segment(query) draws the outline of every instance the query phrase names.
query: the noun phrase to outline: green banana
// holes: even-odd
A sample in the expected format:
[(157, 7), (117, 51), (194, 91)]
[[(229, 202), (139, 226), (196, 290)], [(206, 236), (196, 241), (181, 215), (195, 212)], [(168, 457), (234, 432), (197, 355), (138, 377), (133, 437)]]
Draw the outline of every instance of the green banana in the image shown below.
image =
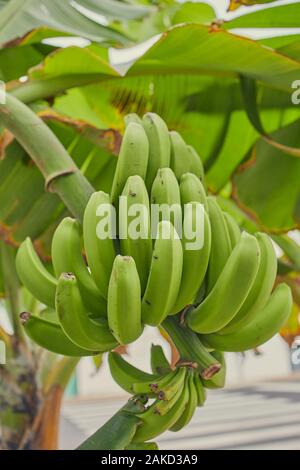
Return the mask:
[[(115, 257), (115, 250), (113, 238), (113, 227), (114, 223), (110, 203), (109, 195), (101, 191), (93, 193), (86, 207), (84, 215), (83, 228), (84, 244), (87, 260), (92, 276), (101, 295), (105, 299), (107, 299), (108, 291), (108, 286), (112, 268)], [(107, 237), (101, 230), (107, 228)], [(104, 222), (108, 223), (102, 226)]]
[(91, 350), (87, 350), (80, 347), (73, 343), (65, 334), (60, 325), (52, 321), (48, 321), (42, 318), (30, 314), (26, 312), (20, 313), (21, 323), (23, 324), (26, 334), (37, 344), (43, 348), (60, 355), (80, 357), (86, 356), (90, 356), (97, 353), (97, 351), (92, 352)]
[(153, 182), (157, 174), (157, 171), (161, 168), (167, 168), (170, 164), (170, 143), (168, 129), (166, 124), (161, 117), (154, 113), (148, 113), (144, 115), (142, 122), (149, 141), (149, 158), (146, 179), (146, 185), (150, 194)]
[[(191, 202), (185, 206), (184, 225), (191, 226), (196, 233), (196, 237), (199, 237), (200, 231), (202, 229), (203, 245), (196, 249), (188, 249), (190, 244), (198, 239), (190, 240), (187, 238), (184, 230), (182, 241), (183, 249), (183, 265), (181, 282), (179, 292), (175, 304), (172, 308), (172, 312), (176, 313), (181, 311), (188, 304), (193, 301), (205, 277), (209, 261), (211, 245), (211, 230), (209, 218), (202, 205), (196, 202)], [(199, 230), (195, 230), (197, 218), (203, 213), (202, 228)]]
[[(204, 383), (205, 383), (208, 381), (202, 382), (200, 375), (197, 373), (195, 373), (194, 378), (194, 382), (197, 394), (197, 405), (198, 407), (202, 407), (204, 405), (207, 396), (206, 391), (204, 387)], [(216, 375), (217, 375), (220, 373), (218, 372)]]
[(118, 255), (115, 259), (110, 280), (108, 292), (108, 321), (110, 329), (117, 340), (122, 344), (128, 344), (136, 340), (142, 334), (141, 311), (141, 291), (140, 282), (134, 259), (128, 256), (122, 256)]
[[(119, 219), (119, 233), (121, 254), (124, 255), (132, 256), (135, 261), (141, 284), (141, 292), (144, 293), (146, 286), (151, 263), (152, 251), (151, 229), (150, 222), (150, 213), (148, 193), (143, 179), (139, 176), (130, 176), (125, 185), (120, 202), (119, 207), (120, 218)], [(135, 229), (135, 233), (130, 234), (130, 228)]]
[(175, 131), (170, 131), (169, 133), (171, 145), (171, 159), (170, 166), (174, 172), (176, 177), (179, 181), (184, 173), (192, 172), (191, 164), (192, 156), (191, 152), (189, 151), (185, 142), (179, 133)]
[(205, 178), (205, 177), (203, 164), (201, 159), (197, 152), (196, 152), (195, 148), (190, 145), (187, 145), (187, 148), (190, 155), (190, 169), (191, 173), (194, 173), (203, 183)]
[(267, 234), (261, 233), (257, 233), (256, 236), (259, 244), (261, 256), (259, 267), (255, 280), (247, 297), (241, 308), (232, 320), (223, 329), (218, 332), (221, 334), (229, 334), (239, 330), (252, 321), (256, 315), (257, 311), (264, 307), (272, 291), (276, 277), (277, 269), (277, 257), (270, 238)]
[(59, 321), (57, 313), (55, 309), (47, 307), (40, 312), (39, 317), (42, 319), (52, 323), (59, 324)]
[(231, 243), (231, 248), (233, 249), (236, 245), (240, 239), (241, 235), (241, 232), (239, 227), (237, 223), (233, 217), (228, 213), (223, 211), (223, 213), (226, 223)]
[(152, 383), (157, 379), (157, 375), (149, 374), (135, 367), (126, 361), (122, 356), (115, 352), (109, 352), (108, 357), (108, 362), (110, 369), (111, 374), (116, 383), (122, 388), (129, 393), (134, 393), (133, 384), (140, 382), (145, 382)]
[(101, 295), (94, 281), (89, 272), (82, 255), (81, 242), (81, 230), (79, 222), (67, 216), (61, 221), (54, 234), (52, 241), (52, 249), (51, 251), (54, 270), (57, 278), (63, 273), (73, 273), (76, 277), (82, 299), (89, 312), (99, 316), (107, 317), (107, 304)]
[(253, 236), (243, 232), (240, 240), (232, 252), (225, 266), (214, 287), (202, 303), (187, 314), (186, 320), (188, 325), (192, 330), (202, 334), (216, 332), (228, 324), (236, 314), (244, 303), (253, 284), (258, 270), (260, 259), (260, 251), (257, 239)]
[[(166, 316), (170, 313), (178, 294), (181, 280), (183, 257), (181, 241), (171, 223), (167, 221), (161, 221), (158, 226), (158, 237), (155, 242), (149, 276), (147, 286), (142, 301), (142, 318), (144, 323), (149, 325), (156, 326), (160, 324)], [(157, 295), (163, 285), (164, 289), (164, 295)], [(169, 236), (168, 238), (163, 238)]]
[(182, 207), (192, 201), (198, 202), (204, 205), (206, 211), (208, 212), (208, 208), (207, 197), (206, 192), (203, 185), (200, 180), (195, 174), (191, 173), (184, 173), (181, 178), (180, 183), (180, 192)]
[(165, 375), (171, 371), (170, 365), (164, 353), (162, 346), (152, 344), (151, 347), (151, 367), (153, 374), (164, 375)]
[[(177, 233), (181, 238), (182, 220), (182, 210), (180, 196), (180, 189), (176, 178), (173, 172), (170, 168), (160, 168), (158, 171), (152, 186), (151, 195), (151, 208), (152, 216), (151, 220), (152, 224), (152, 238), (156, 238), (156, 230), (159, 221), (168, 220), (172, 223)], [(155, 215), (158, 220), (155, 221)]]
[(133, 122), (138, 124), (142, 124), (142, 119), (135, 113), (128, 113), (124, 118), (126, 128), (131, 122)]
[(170, 400), (171, 398), (177, 390), (178, 388), (183, 387), (183, 385), (185, 380), (186, 368), (184, 367), (179, 367), (177, 370), (173, 371), (173, 376), (171, 380), (167, 381), (166, 382), (166, 377), (159, 382), (157, 387), (156, 392), (159, 396), (159, 397), (163, 397), (162, 399), (166, 401)]
[(209, 293), (216, 283), (231, 253), (231, 242), (226, 222), (223, 213), (215, 199), (212, 197), (208, 197), (207, 200), (209, 212), (209, 216), (211, 225), (212, 240), (211, 241), (211, 254), (208, 269), (207, 294)]
[(143, 421), (143, 424), (137, 429), (136, 433), (133, 438), (132, 442), (143, 442), (153, 438), (158, 435), (161, 434), (174, 425), (179, 418), (182, 414), (184, 410), (189, 397), (188, 387), (183, 387), (181, 395), (175, 404), (167, 413), (162, 416), (156, 412), (156, 408), (160, 400), (156, 400), (147, 410), (142, 413), (135, 415)]
[(189, 398), (185, 408), (181, 416), (171, 428), (170, 426), (170, 431), (177, 432), (187, 425), (192, 419), (196, 409), (198, 405), (198, 396), (194, 381), (194, 375), (192, 371), (190, 371), (185, 384), (185, 387), (188, 387), (189, 394)]
[(165, 396), (162, 400), (159, 396), (160, 400), (161, 401), (157, 401), (156, 404), (155, 410), (159, 415), (163, 416), (169, 412), (173, 407), (176, 403), (177, 401), (180, 397), (184, 387), (185, 386), (186, 368), (182, 368), (183, 372), (184, 373), (180, 375), (182, 376), (178, 376), (176, 386), (173, 387), (172, 393), (169, 393), (168, 398), (167, 400)]
[(200, 336), (204, 343), (209, 347), (223, 351), (227, 351), (238, 352), (256, 348), (270, 339), (276, 334), (287, 320), (291, 312), (293, 301), (291, 290), (286, 284), (280, 284), (271, 295), (266, 305), (258, 312), (253, 320), (244, 327), (233, 333), (225, 335), (214, 334)]
[(16, 267), (18, 275), (22, 283), (34, 297), (47, 306), (55, 308), (55, 296), (57, 281), (48, 271), (42, 263), (37, 254), (30, 238), (27, 238), (19, 247), (16, 258)]
[(163, 389), (168, 386), (169, 383), (172, 382), (177, 370), (175, 371), (171, 370), (167, 375), (155, 377), (157, 378), (153, 381), (152, 379), (149, 383), (149, 380), (147, 379), (144, 381), (137, 381), (139, 382), (133, 384), (133, 389), (134, 393), (139, 394), (147, 394), (151, 391), (155, 394), (153, 395), (161, 393), (161, 395), (160, 399), (164, 399), (164, 396)]
[(216, 350), (211, 352), (211, 353), (216, 360), (221, 364), (221, 368), (220, 371), (215, 374), (211, 379), (203, 381), (203, 385), (207, 388), (210, 389), (223, 388), (225, 384), (226, 376), (226, 363), (224, 353), (221, 351)]
[(110, 350), (116, 347), (118, 343), (110, 332), (107, 325), (103, 317), (96, 322), (90, 319), (82, 301), (76, 277), (70, 273), (63, 273), (59, 279), (56, 294), (56, 309), (62, 329), (72, 342), (85, 349), (89, 350), (102, 352)]
[(129, 176), (134, 175), (138, 175), (145, 179), (148, 164), (149, 154), (149, 142), (145, 131), (142, 125), (131, 121), (127, 126), (123, 137), (112, 186), (111, 193), (111, 202), (118, 206), (118, 199)]
[(153, 450), (159, 450), (158, 445), (154, 442), (145, 442), (141, 443), (131, 444), (124, 449), (126, 450), (135, 450), (133, 451), (146, 450), (148, 451)]

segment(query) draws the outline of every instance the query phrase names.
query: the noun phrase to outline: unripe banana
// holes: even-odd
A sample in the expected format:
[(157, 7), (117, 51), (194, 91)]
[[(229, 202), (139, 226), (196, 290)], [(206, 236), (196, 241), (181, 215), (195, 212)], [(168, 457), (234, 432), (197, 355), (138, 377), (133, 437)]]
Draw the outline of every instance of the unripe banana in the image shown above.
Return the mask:
[(226, 376), (226, 363), (224, 353), (220, 351), (216, 350), (211, 352), (211, 353), (215, 358), (221, 364), (221, 368), (220, 371), (215, 374), (211, 379), (203, 381), (203, 385), (207, 388), (210, 389), (223, 388), (225, 384)]
[[(198, 407), (202, 407), (204, 404), (206, 400), (207, 394), (206, 395), (206, 390), (204, 387), (204, 383), (209, 382), (211, 381), (208, 381), (202, 382), (200, 375), (196, 372), (194, 375), (194, 382), (197, 394), (197, 405)], [(219, 372), (215, 375), (217, 375), (221, 372)]]
[(18, 250), (16, 258), (16, 267), (18, 275), (22, 283), (34, 297), (44, 304), (55, 309), (55, 296), (57, 281), (48, 271), (44, 266), (38, 256), (29, 237), (27, 238), (21, 245)]
[(107, 304), (101, 295), (95, 283), (88, 270), (82, 254), (81, 243), (81, 230), (79, 222), (67, 216), (61, 221), (54, 234), (52, 241), (52, 248), (51, 253), (54, 270), (57, 278), (63, 273), (73, 272), (76, 277), (82, 299), (88, 311), (98, 316), (107, 316)]
[[(151, 192), (151, 208), (152, 216), (151, 220), (152, 224), (152, 235), (154, 239), (156, 234), (157, 222), (164, 220), (170, 220), (179, 236), (181, 236), (182, 222), (182, 212), (180, 196), (180, 189), (176, 178), (173, 172), (170, 168), (163, 168), (158, 170), (155, 180), (154, 180)], [(154, 215), (159, 215), (156, 222)], [(156, 213), (159, 208), (159, 214)]]
[[(185, 306), (193, 301), (205, 277), (209, 261), (211, 245), (211, 230), (209, 218), (203, 206), (196, 202), (191, 202), (185, 206), (184, 227), (191, 227), (195, 234), (194, 240), (187, 237), (186, 230), (183, 230), (183, 236), (182, 240), (183, 250), (183, 266), (181, 282), (179, 292), (175, 304), (172, 308), (172, 312), (176, 313), (181, 311)], [(198, 241), (199, 245), (196, 249), (188, 249), (193, 247), (192, 244), (197, 242), (197, 239), (200, 238), (200, 233), (202, 233), (201, 240)], [(202, 225), (199, 229), (198, 218)], [(200, 242), (204, 244), (202, 246)]]
[(271, 295), (266, 305), (259, 311), (251, 322), (241, 329), (233, 333), (224, 335), (214, 334), (202, 336), (202, 339), (208, 347), (225, 351), (239, 352), (255, 348), (272, 338), (280, 329), (289, 317), (292, 309), (293, 301), (291, 290), (286, 284), (280, 284)]
[(169, 362), (166, 357), (163, 350), (162, 346), (152, 344), (151, 347), (151, 369), (153, 373), (153, 374), (164, 375), (170, 372), (171, 370)]
[(179, 181), (184, 173), (191, 172), (191, 154), (187, 147), (185, 142), (179, 133), (175, 131), (169, 132), (171, 147), (171, 161), (170, 165), (176, 177)]
[(229, 235), (231, 243), (231, 249), (233, 249), (236, 245), (240, 239), (241, 235), (241, 232), (239, 227), (237, 223), (233, 217), (228, 213), (223, 211), (223, 214), (226, 222)]
[(148, 138), (149, 144), (149, 159), (146, 178), (146, 185), (149, 192), (151, 191), (152, 185), (157, 173), (160, 168), (165, 168), (170, 166), (170, 143), (168, 129), (166, 124), (161, 117), (154, 113), (148, 113), (144, 115), (142, 123)]
[(109, 282), (112, 268), (115, 257), (115, 250), (113, 238), (114, 235), (113, 230), (114, 225), (113, 216), (111, 209), (109, 195), (101, 191), (93, 193), (85, 209), (83, 225), (84, 245), (87, 259), (91, 274), (102, 297), (107, 300)]
[(78, 284), (74, 275), (70, 273), (63, 273), (59, 279), (56, 294), (56, 308), (61, 326), (66, 335), (76, 344), (81, 347), (89, 350), (102, 352), (110, 350), (116, 347), (118, 343), (110, 332), (104, 318), (94, 321), (89, 318), (88, 313), (83, 304), (80, 294)]
[(178, 387), (183, 385), (185, 374), (184, 368), (180, 368), (173, 371), (173, 370), (166, 375), (158, 378), (154, 381), (149, 382), (149, 381), (134, 383), (133, 388), (134, 392), (138, 394), (144, 394), (148, 395), (150, 391), (158, 396), (162, 400), (169, 400), (174, 394), (178, 388)]
[(204, 183), (205, 177), (204, 169), (202, 161), (200, 157), (196, 151), (195, 148), (190, 145), (187, 145), (187, 148), (190, 155), (190, 172), (195, 174), (201, 181), (203, 183)]
[(187, 425), (191, 420), (193, 416), (198, 405), (198, 396), (194, 381), (194, 375), (192, 371), (189, 371), (189, 373), (185, 383), (185, 387), (187, 387), (189, 392), (189, 398), (187, 402), (186, 406), (181, 416), (176, 422), (170, 429), (170, 431), (177, 432)]
[(210, 292), (216, 283), (231, 253), (231, 242), (226, 222), (223, 213), (215, 199), (209, 196), (207, 199), (212, 236), (211, 241), (211, 251), (210, 260), (208, 268), (207, 290), (206, 295)]
[(257, 311), (264, 307), (272, 291), (276, 277), (277, 269), (277, 257), (270, 238), (267, 234), (261, 233), (257, 233), (256, 235), (259, 245), (261, 254), (259, 268), (255, 280), (247, 297), (241, 308), (229, 324), (219, 331), (220, 334), (229, 334), (239, 330), (248, 324), (255, 318)]
[[(142, 301), (142, 318), (144, 323), (149, 325), (156, 326), (160, 324), (166, 316), (170, 313), (173, 306), (178, 295), (181, 280), (183, 257), (181, 241), (171, 223), (167, 221), (161, 221), (158, 226), (158, 237), (155, 243), (147, 286)], [(158, 295), (163, 285), (164, 290), (163, 295)]]
[(126, 128), (131, 122), (133, 122), (138, 124), (142, 124), (142, 119), (135, 113), (128, 113), (124, 118)]
[(162, 416), (157, 413), (156, 410), (159, 400), (155, 401), (146, 411), (142, 413), (137, 415), (144, 423), (138, 428), (136, 433), (133, 438), (132, 442), (143, 442), (153, 438), (158, 435), (164, 432), (176, 423), (176, 422), (182, 414), (184, 410), (189, 397), (188, 387), (183, 387), (182, 393), (177, 401), (170, 411)]
[(125, 185), (119, 207), (120, 218), (119, 221), (119, 233), (121, 254), (131, 256), (135, 261), (141, 284), (141, 292), (144, 293), (148, 278), (152, 255), (152, 243), (151, 236), (150, 213), (148, 193), (143, 179), (139, 176), (130, 176)]
[(94, 354), (92, 351), (81, 348), (72, 342), (65, 334), (60, 325), (52, 321), (48, 321), (44, 319), (30, 314), (24, 311), (20, 316), (20, 317), (26, 333), (34, 342), (43, 348), (48, 350), (54, 353), (66, 356), (73, 356), (77, 357), (90, 356), (97, 353), (95, 350)]
[(206, 192), (203, 185), (198, 177), (192, 173), (186, 173), (182, 175), (180, 182), (180, 191), (181, 201), (182, 207), (192, 201), (198, 202), (204, 205), (206, 211), (208, 211), (207, 197)]
[(111, 192), (111, 202), (118, 206), (118, 199), (129, 176), (138, 175), (145, 179), (148, 164), (149, 154), (149, 142), (145, 131), (142, 125), (135, 122), (130, 122), (127, 126), (124, 134), (121, 146)]
[(109, 326), (116, 339), (122, 344), (128, 344), (136, 340), (142, 334), (141, 311), (141, 290), (139, 277), (133, 257), (118, 255), (115, 259), (109, 284), (108, 295), (108, 318)]
[(149, 374), (135, 367), (129, 363), (121, 356), (115, 352), (110, 352), (108, 355), (108, 361), (110, 369), (111, 374), (116, 383), (122, 388), (129, 393), (134, 393), (133, 386), (136, 383), (149, 381), (147, 382), (152, 383), (157, 379), (157, 375)]
[(162, 394), (163, 398), (161, 399), (160, 393), (159, 395), (160, 401), (156, 403), (156, 407), (155, 410), (158, 414), (162, 416), (168, 413), (173, 407), (177, 401), (180, 397), (182, 392), (185, 385), (185, 380), (187, 371), (186, 367), (182, 367), (175, 372), (173, 380), (173, 383), (169, 385), (169, 389), (166, 389), (166, 392)]
[(209, 294), (201, 304), (187, 314), (187, 324), (193, 330), (199, 333), (212, 333), (218, 331), (229, 323), (239, 310), (243, 304), (254, 282), (258, 270), (260, 259), (260, 252), (259, 245), (255, 237), (244, 232), (243, 233), (240, 240), (232, 252), (225, 266), (214, 287)]

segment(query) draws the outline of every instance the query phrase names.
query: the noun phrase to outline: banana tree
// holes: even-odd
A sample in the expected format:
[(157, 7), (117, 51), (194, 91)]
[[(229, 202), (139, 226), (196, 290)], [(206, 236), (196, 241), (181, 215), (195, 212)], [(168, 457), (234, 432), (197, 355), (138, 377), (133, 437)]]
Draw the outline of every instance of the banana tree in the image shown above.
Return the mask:
[[(111, 28), (97, 24), (86, 16), (85, 7), (93, 11), (96, 2), (75, 2), (51, 2), (50, 20), (46, 20), (39, 6), (37, 16), (35, 1), (22, 3), (12, 0), (4, 5), (3, 16), (11, 19), (1, 28), (1, 75), (11, 95), (28, 104), (47, 125), (36, 124), (48, 145), (41, 144), (42, 139), (27, 139), (35, 122), (32, 113), (17, 101), (11, 101), (12, 115), (1, 114), (2, 131), (0, 145), (1, 156), (1, 235), (6, 244), (17, 247), (28, 234), (36, 240), (35, 245), (45, 261), (49, 260), (49, 242), (57, 222), (69, 212), (81, 220), (84, 207), (94, 187), (110, 191), (122, 132), (124, 128), (123, 115), (129, 112), (155, 111), (162, 115), (170, 127), (180, 130), (185, 139), (196, 147), (205, 163), (208, 187), (244, 228), (279, 233), (299, 227), (298, 148), (299, 109), (290, 100), (291, 85), (300, 75), (299, 36), (287, 36), (256, 41), (246, 40), (227, 31), (237, 27), (297, 27), (298, 4), (293, 4), (247, 13), (224, 23), (213, 21), (216, 15), (212, 8), (202, 4), (180, 6), (173, 1), (158, 8), (124, 4), (124, 12), (115, 8), (115, 2), (107, 1), (97, 12), (107, 17)], [(58, 411), (62, 391), (76, 363), (56, 359), (57, 373), (45, 388), (31, 385), (30, 403), (39, 403), (33, 417), (24, 406), (21, 415), (12, 411), (6, 426), (2, 447), (55, 447), (55, 436), (48, 439), (49, 428), (42, 427), (52, 399)], [(36, 358), (22, 332), (16, 313), (23, 309), (23, 299), (15, 306), (16, 294), (12, 295), (12, 307), (9, 300), (11, 289), (19, 292), (16, 277), (12, 282), (14, 287), (6, 286), (10, 277), (4, 272), (6, 294), (14, 336), (0, 331), (8, 351), (7, 359), (21, 362), (29, 377), (37, 377)], [(107, 44), (127, 44), (163, 31), (166, 24), (170, 26), (198, 17), (198, 24), (181, 25), (171, 29), (131, 65), (125, 76), (118, 73), (108, 61)], [(83, 48), (71, 47), (57, 50), (48, 40), (59, 35), (80, 35), (93, 43)], [(23, 375), (9, 376), (15, 368), (10, 365), (0, 368), (16, 395), (16, 408), (9, 404), (11, 410), (18, 410), (23, 396), (18, 382)], [(14, 250), (4, 245), (0, 259), (14, 258)], [(46, 445), (38, 442), (39, 429), (44, 429)], [(295, 263), (283, 261), (290, 273), (295, 271)], [(43, 351), (46, 369), (41, 376), (48, 377), (46, 365), (52, 362)], [(49, 393), (53, 387), (59, 390), (53, 399)], [(66, 21), (61, 9), (67, 9), (70, 20)], [(13, 42), (16, 26), (21, 37)], [(15, 118), (16, 114), (23, 118), (18, 127)], [(276, 178), (269, 177), (274, 171), (274, 159), (276, 163)], [(27, 76), (26, 81), (16, 81), (22, 74)], [(15, 353), (10, 353), (14, 343), (18, 345)], [(23, 17), (30, 18), (29, 24), (23, 22)], [(266, 194), (272, 196), (267, 206)], [(7, 394), (5, 388), (2, 393), (3, 401)], [(43, 191), (45, 178), (47, 192)]]

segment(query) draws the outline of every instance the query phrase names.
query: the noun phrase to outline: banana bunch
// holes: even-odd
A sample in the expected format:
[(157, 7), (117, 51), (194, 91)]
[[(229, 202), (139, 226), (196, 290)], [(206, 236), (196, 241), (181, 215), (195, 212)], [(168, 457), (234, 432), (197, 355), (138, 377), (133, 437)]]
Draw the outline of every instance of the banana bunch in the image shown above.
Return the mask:
[[(132, 443), (141, 443), (153, 438), (167, 430), (178, 431), (188, 424), (192, 418), (197, 407), (203, 406), (206, 399), (205, 381), (203, 381), (193, 363), (180, 363), (172, 370), (165, 356), (161, 346), (152, 345), (151, 352), (151, 362), (152, 374), (144, 372), (130, 364), (121, 356), (114, 352), (109, 353), (108, 359), (111, 373), (116, 383), (129, 393), (133, 393), (146, 404), (149, 399), (153, 399), (151, 404), (142, 412), (136, 415), (142, 420), (143, 425), (139, 427), (133, 438)], [(207, 388), (212, 388), (210, 383)]]
[(256, 347), (270, 339), (286, 321), (291, 311), (292, 299), (290, 288), (282, 283), (273, 290), (277, 271), (277, 259), (271, 240), (266, 234), (241, 232), (234, 218), (222, 210), (214, 197), (207, 195), (202, 162), (198, 154), (177, 132), (169, 131), (164, 121), (155, 113), (147, 113), (142, 119), (132, 113), (128, 118), (110, 194), (99, 191), (92, 195), (86, 207), (82, 226), (69, 216), (61, 221), (54, 234), (52, 242), (52, 274), (42, 263), (30, 239), (26, 239), (19, 248), (16, 260), (17, 271), (21, 281), (37, 300), (46, 306), (45, 315), (35, 316), (23, 311), (21, 318), (27, 333), (36, 343), (56, 353), (71, 356), (87, 356), (115, 349), (118, 345), (130, 344), (141, 336), (145, 325), (160, 327), (169, 335), (179, 352), (180, 360), (175, 368), (171, 368), (160, 347), (154, 345), (151, 350), (152, 375), (137, 369), (114, 352), (109, 352), (109, 365), (114, 380), (129, 393), (155, 401), (138, 416), (144, 422), (134, 435), (133, 443), (142, 443), (167, 429), (178, 431), (190, 421), (197, 406), (204, 405), (206, 388), (220, 388), (224, 386), (226, 371), (224, 351), (242, 351)]

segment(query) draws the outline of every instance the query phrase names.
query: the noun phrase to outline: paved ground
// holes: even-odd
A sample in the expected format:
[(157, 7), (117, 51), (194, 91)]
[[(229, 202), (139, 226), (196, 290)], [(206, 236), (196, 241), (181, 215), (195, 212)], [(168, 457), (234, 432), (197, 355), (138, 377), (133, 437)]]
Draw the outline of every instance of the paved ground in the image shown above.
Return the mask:
[[(191, 423), (184, 429), (178, 433), (167, 432), (157, 441), (161, 449), (178, 449), (182, 450), (193, 449), (266, 449), (270, 450), (285, 449), (295, 449), (300, 450), (300, 376), (287, 380), (256, 384), (245, 388), (216, 391), (210, 391), (205, 407), (198, 409)], [(61, 431), (61, 448), (70, 449), (74, 448), (89, 435), (96, 431), (124, 402), (120, 400), (89, 400), (68, 401), (64, 404)]]

